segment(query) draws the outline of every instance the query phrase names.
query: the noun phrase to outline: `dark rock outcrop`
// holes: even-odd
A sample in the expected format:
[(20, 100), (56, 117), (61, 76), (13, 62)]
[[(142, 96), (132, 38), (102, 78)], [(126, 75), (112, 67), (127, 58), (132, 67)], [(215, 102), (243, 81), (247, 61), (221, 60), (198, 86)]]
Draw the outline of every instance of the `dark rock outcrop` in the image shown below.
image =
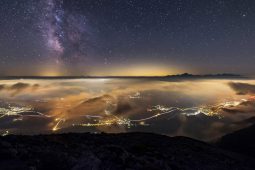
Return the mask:
[(69, 134), (58, 134), (30, 136), (16, 136), (12, 135), (3, 137), (0, 137), (0, 169), (72, 169), (76, 170), (85, 169), (147, 169), (153, 170), (160, 169), (204, 169), (208, 170), (213, 169), (255, 169), (255, 159), (247, 157), (230, 152), (222, 150), (212, 145), (185, 137), (169, 137), (160, 135), (145, 133), (108, 134), (88, 134), (90, 133), (78, 134), (71, 133)]
[(227, 150), (243, 154), (249, 156), (251, 156), (255, 158), (255, 124), (253, 125), (248, 127), (234, 132), (226, 135), (220, 138), (218, 142), (217, 140), (217, 145), (222, 148)]

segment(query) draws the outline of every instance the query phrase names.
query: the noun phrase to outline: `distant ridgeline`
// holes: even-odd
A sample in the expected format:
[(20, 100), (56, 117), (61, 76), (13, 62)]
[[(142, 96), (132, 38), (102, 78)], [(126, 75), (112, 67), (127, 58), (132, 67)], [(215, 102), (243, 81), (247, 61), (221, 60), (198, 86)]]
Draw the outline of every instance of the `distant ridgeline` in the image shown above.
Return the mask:
[(171, 79), (177, 79), (175, 78), (182, 79), (193, 79), (202, 78), (200, 79), (206, 78), (216, 79), (223, 78), (221, 79), (236, 78), (248, 78), (248, 77), (236, 74), (222, 73), (224, 74), (211, 74), (199, 75), (195, 75), (187, 73), (183, 73), (185, 74), (170, 75), (164, 76), (4, 76), (0, 77), (0, 79), (76, 79), (95, 78), (150, 78)]
[(221, 73), (223, 74), (211, 74), (199, 75), (195, 75), (187, 73), (183, 73), (185, 74), (169, 75), (165, 77), (172, 78), (247, 78), (247, 77), (237, 74)]

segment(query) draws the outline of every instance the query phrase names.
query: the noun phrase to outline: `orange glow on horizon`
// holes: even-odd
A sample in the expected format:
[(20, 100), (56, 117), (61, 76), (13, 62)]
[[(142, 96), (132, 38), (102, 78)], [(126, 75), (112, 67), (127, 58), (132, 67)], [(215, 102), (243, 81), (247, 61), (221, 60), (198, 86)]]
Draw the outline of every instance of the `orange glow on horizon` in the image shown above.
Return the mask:
[[(58, 76), (108, 76), (162, 76), (178, 74), (184, 72), (183, 70), (174, 66), (156, 65), (145, 64), (141, 65), (133, 65), (117, 66), (119, 67), (114, 66), (102, 67), (98, 66), (92, 67), (85, 67), (87, 68), (77, 66), (74, 71), (72, 67), (68, 67), (64, 65), (46, 65), (39, 67), (41, 68), (34, 69), (33, 73), (31, 74), (19, 75), (22, 76), (47, 76), (51, 77)], [(189, 73), (189, 70), (185, 71)]]
[(176, 69), (168, 67), (160, 66), (132, 66), (128, 67), (123, 67), (108, 69), (103, 69), (103, 71), (99, 71), (93, 74), (93, 75), (98, 76), (96, 75), (103, 76), (164, 76), (173, 74), (177, 74), (178, 72)]

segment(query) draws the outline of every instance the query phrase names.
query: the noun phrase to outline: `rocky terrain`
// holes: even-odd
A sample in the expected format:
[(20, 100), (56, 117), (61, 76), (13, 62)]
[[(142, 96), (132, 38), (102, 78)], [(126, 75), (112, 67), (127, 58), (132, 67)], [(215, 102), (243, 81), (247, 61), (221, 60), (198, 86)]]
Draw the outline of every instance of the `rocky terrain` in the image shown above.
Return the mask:
[(100, 169), (156, 169), (204, 169), (208, 170), (213, 169), (255, 169), (255, 159), (220, 149), (212, 145), (185, 137), (169, 137), (160, 135), (145, 133), (108, 134), (91, 134), (87, 133), (79, 134), (69, 133), (71, 134), (58, 134), (30, 136), (17, 136), (11, 135), (0, 138), (0, 169), (72, 169), (76, 170), (81, 169), (91, 169), (95, 170)]
[(251, 126), (226, 135), (221, 138), (217, 143), (218, 146), (224, 149), (231, 151), (240, 153), (245, 155), (250, 156), (255, 158), (255, 124)]

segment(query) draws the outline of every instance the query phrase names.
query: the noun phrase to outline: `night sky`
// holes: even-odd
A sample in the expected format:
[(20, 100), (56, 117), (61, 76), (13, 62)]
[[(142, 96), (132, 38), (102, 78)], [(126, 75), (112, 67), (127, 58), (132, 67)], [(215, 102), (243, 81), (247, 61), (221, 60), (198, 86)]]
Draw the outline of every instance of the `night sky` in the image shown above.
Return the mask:
[(195, 74), (220, 73), (233, 73), (255, 75), (255, 0), (249, 0), (0, 0), (0, 75), (32, 75), (47, 76), (72, 75), (162, 75), (182, 73), (187, 72)]

